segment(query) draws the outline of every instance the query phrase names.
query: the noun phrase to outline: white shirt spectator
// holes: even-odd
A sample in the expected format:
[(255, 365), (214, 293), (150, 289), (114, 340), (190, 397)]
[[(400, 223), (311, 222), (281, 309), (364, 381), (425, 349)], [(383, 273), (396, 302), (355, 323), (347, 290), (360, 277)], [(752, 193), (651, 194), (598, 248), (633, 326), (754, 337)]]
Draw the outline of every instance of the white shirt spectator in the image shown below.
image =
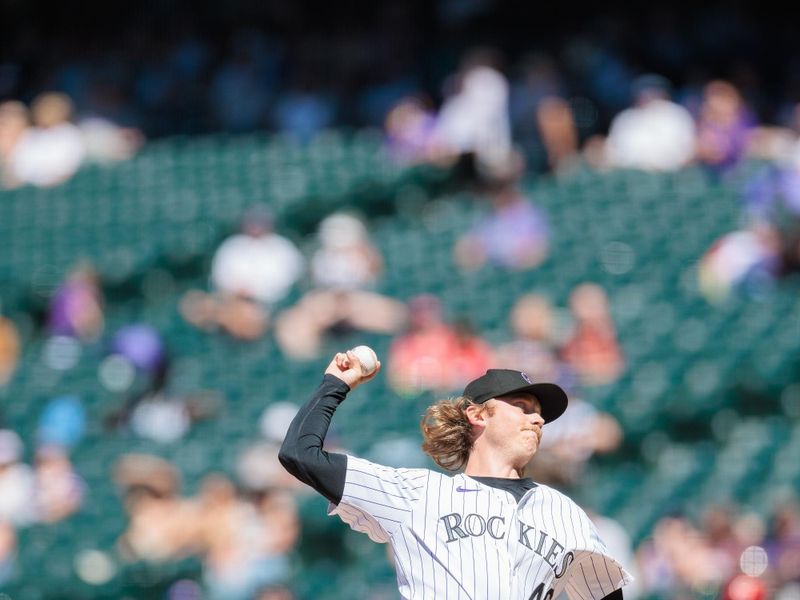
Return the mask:
[(224, 241), (215, 254), (212, 265), (211, 281), (216, 289), (226, 293), (243, 295), (265, 304), (273, 304), (285, 297), (293, 285), (302, 274), (305, 264), (303, 255), (291, 241), (273, 232), (257, 237), (244, 234), (236, 234)]
[(505, 77), (499, 72), (489, 67), (482, 66), (472, 69), (465, 74), (459, 92), (450, 97), (444, 102), (439, 115), (439, 134), (443, 143), (449, 150), (459, 153), (474, 152), (481, 161), (491, 165), (500, 163), (506, 159), (511, 149), (511, 139), (508, 102), (509, 98), (509, 86)]
[(63, 123), (49, 128), (29, 128), (23, 135), (11, 154), (9, 165), (12, 175), (22, 182), (40, 186), (48, 186), (57, 184), (71, 177), (79, 168), (84, 158), (86, 151), (82, 134), (78, 127), (70, 123)]
[(695, 126), (691, 114), (684, 107), (665, 99), (653, 99), (644, 104), (624, 110), (613, 119), (607, 141), (606, 151), (609, 162), (613, 167), (634, 168), (655, 171), (667, 171), (676, 170), (684, 166), (695, 156)]
[(325, 218), (320, 224), (319, 235), (321, 246), (314, 254), (311, 261), (311, 274), (314, 281), (318, 286), (343, 290), (365, 289), (374, 283), (382, 267), (381, 259), (377, 251), (371, 244), (366, 227), (357, 217), (342, 213), (335, 213)]

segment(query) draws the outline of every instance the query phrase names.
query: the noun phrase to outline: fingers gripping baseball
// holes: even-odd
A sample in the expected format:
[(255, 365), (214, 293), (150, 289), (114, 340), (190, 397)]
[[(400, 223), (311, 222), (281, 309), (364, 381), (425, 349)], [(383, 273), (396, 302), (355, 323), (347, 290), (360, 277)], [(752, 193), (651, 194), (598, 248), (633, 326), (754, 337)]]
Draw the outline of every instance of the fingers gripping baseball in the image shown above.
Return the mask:
[(337, 353), (333, 358), (326, 369), (325, 374), (333, 375), (345, 382), (351, 389), (355, 389), (359, 385), (368, 381), (375, 377), (381, 368), (381, 364), (378, 360), (376, 369), (368, 375), (364, 374), (361, 363), (356, 355), (351, 351), (344, 353)]

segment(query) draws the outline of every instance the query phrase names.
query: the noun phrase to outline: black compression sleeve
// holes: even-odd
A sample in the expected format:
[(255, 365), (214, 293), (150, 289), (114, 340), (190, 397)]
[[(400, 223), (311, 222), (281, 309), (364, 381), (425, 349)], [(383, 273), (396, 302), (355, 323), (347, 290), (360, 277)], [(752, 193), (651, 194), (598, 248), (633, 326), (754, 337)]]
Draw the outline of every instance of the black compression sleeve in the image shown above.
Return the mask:
[(623, 600), (623, 594), (622, 589), (618, 589), (603, 598), (602, 600)]
[(322, 382), (313, 396), (299, 411), (290, 425), (279, 453), (279, 461), (289, 472), (301, 481), (309, 485), (335, 504), (339, 503), (343, 493), (346, 477), (347, 459), (345, 455), (326, 452), (322, 448), (334, 412), (350, 390), (348, 385), (333, 375), (325, 375)]

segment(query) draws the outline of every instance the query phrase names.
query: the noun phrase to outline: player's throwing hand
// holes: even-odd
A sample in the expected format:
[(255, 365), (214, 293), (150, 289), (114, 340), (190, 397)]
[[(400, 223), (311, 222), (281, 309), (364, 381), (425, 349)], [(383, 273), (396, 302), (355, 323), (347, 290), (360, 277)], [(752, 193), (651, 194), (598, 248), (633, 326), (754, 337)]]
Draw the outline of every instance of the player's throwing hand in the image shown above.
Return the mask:
[(381, 369), (381, 364), (378, 360), (376, 369), (368, 375), (364, 375), (358, 357), (351, 351), (344, 353), (340, 352), (335, 355), (325, 371), (325, 374), (329, 374), (334, 376), (346, 383), (352, 390), (363, 383), (367, 382), (374, 378)]

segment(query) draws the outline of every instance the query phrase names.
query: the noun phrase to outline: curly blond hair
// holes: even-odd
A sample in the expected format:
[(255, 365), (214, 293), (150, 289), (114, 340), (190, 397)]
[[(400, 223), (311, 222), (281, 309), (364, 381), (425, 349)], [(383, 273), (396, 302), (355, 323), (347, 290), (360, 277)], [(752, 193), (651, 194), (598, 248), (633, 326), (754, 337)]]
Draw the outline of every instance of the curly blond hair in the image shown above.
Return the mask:
[(428, 407), (423, 415), (420, 425), (423, 437), (422, 450), (438, 465), (447, 470), (456, 471), (465, 467), (472, 449), (475, 437), (467, 415), (467, 408), (472, 405), (478, 406), (492, 414), (492, 407), (485, 404), (477, 404), (468, 398), (464, 396), (442, 400)]

